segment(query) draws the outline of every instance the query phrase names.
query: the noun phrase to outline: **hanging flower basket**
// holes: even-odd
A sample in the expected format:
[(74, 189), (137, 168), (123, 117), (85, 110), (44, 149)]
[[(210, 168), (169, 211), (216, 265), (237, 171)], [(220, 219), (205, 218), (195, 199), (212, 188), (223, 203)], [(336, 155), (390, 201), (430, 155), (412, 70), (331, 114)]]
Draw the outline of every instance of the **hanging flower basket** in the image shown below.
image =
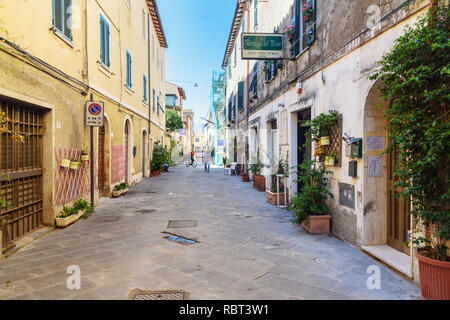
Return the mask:
[(84, 161), (89, 161), (89, 155), (87, 154), (82, 154), (81, 156), (81, 160)]
[(294, 39), (295, 35), (295, 25), (288, 25), (284, 30), (284, 32), (287, 38), (290, 40)]

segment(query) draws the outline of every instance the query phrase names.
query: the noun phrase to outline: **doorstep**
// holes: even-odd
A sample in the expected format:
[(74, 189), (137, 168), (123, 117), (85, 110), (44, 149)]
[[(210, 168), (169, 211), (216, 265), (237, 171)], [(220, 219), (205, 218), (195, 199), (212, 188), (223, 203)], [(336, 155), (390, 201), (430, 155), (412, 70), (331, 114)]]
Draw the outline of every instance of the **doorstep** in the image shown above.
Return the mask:
[(411, 260), (410, 256), (391, 247), (387, 245), (375, 245), (371, 246), (361, 246), (362, 250), (377, 258), (401, 273), (412, 279), (413, 277), (411, 270)]
[(37, 240), (52, 232), (55, 228), (49, 227), (44, 226), (26, 235), (15, 241), (14, 240), (15, 247), (7, 252), (4, 256), (0, 254), (0, 262), (6, 258), (7, 258), (20, 250), (36, 240)]

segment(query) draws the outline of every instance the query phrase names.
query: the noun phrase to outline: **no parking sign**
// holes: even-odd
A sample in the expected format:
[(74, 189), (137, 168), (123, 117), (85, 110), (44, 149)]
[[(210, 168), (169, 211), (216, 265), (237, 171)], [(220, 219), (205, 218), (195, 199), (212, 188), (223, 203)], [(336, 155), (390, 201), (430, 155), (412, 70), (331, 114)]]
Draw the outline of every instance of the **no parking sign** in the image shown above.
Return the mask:
[(85, 124), (86, 126), (95, 127), (102, 127), (104, 124), (104, 103), (102, 102), (96, 102), (90, 101), (86, 103), (85, 118)]

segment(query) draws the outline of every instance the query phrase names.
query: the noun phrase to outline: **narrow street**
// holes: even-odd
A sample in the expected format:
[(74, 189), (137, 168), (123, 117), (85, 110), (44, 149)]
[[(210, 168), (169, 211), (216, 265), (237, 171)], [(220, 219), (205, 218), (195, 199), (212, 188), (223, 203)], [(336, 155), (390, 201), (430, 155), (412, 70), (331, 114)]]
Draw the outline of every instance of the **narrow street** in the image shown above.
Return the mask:
[[(170, 173), (148, 179), (130, 190), (128, 194), (117, 199), (103, 198), (91, 217), (62, 230), (57, 230), (34, 242), (6, 259), (0, 266), (0, 299), (126, 299), (131, 289), (154, 290), (186, 290), (193, 299), (415, 299), (420, 295), (418, 287), (347, 243), (332, 236), (313, 236), (291, 222), (291, 213), (268, 204), (265, 192), (257, 192), (250, 183), (242, 183), (240, 177), (224, 175), (222, 168), (213, 168), (208, 175), (200, 165), (197, 169), (182, 167), (173, 168)], [(82, 280), (80, 290), (67, 290), (67, 267), (72, 265), (80, 266)], [(381, 267), (381, 289), (368, 290), (367, 285), (367, 268), (372, 265)], [(163, 231), (198, 241), (194, 244), (186, 245), (167, 240)], [(169, 220), (196, 220), (189, 228), (168, 228)]]

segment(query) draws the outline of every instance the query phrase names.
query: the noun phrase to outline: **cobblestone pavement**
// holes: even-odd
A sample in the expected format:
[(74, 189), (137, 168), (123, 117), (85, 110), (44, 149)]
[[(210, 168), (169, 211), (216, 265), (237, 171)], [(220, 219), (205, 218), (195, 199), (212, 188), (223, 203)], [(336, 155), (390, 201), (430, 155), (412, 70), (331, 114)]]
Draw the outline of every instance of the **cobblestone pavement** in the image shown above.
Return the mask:
[[(255, 191), (249, 183), (242, 183), (240, 177), (223, 175), (223, 169), (214, 169), (208, 174), (200, 168), (178, 167), (161, 176), (151, 178), (130, 189), (129, 193), (118, 199), (103, 198), (100, 205), (89, 219), (80, 221), (66, 229), (55, 231), (29, 245), (5, 260), (0, 266), (0, 299), (126, 299), (131, 289), (154, 290), (187, 290), (191, 295), (191, 299), (418, 299), (418, 287), (346, 243), (331, 236), (312, 236), (291, 222), (291, 212), (271, 206), (267, 201), (265, 193)], [(67, 290), (67, 268), (70, 264), (81, 267), (81, 290)], [(366, 284), (369, 276), (366, 271), (371, 264), (381, 267), (381, 290), (369, 290)], [(184, 245), (167, 240), (163, 231), (198, 240), (196, 244)], [(168, 220), (197, 220), (197, 226), (192, 228), (168, 228)], [(110, 222), (98, 221), (106, 216)], [(115, 223), (109, 217), (120, 218)]]

